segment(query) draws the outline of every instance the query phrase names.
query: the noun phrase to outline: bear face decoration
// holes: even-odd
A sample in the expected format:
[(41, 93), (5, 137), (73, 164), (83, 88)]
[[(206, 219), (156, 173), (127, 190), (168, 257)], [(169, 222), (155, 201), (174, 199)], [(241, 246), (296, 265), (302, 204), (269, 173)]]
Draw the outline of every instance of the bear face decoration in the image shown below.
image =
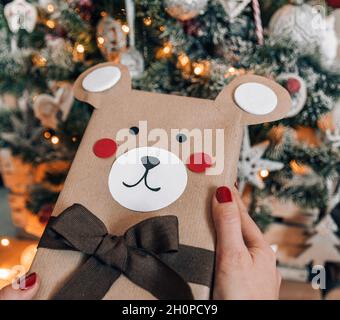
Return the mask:
[[(181, 244), (214, 251), (214, 232), (210, 217), (210, 199), (217, 187), (224, 185), (233, 186), (236, 179), (238, 158), (245, 125), (277, 120), (285, 116), (291, 105), (290, 96), (284, 88), (269, 79), (253, 75), (247, 75), (237, 78), (224, 88), (215, 100), (208, 100), (140, 91), (131, 89), (131, 82), (128, 70), (123, 66), (110, 63), (104, 63), (91, 68), (80, 75), (74, 86), (75, 97), (92, 105), (95, 109), (81, 143), (54, 211), (54, 217), (75, 203), (81, 204), (103, 221), (110, 234), (123, 234), (130, 227), (146, 219), (157, 216), (175, 215), (178, 219), (178, 235)], [(42, 279), (38, 299), (50, 298), (53, 293), (83, 262), (83, 255), (77, 252), (39, 248), (31, 270), (38, 272)], [(155, 299), (153, 295), (121, 275), (108, 291), (103, 299)], [(209, 299), (210, 286), (189, 282), (194, 297), (198, 299)]]

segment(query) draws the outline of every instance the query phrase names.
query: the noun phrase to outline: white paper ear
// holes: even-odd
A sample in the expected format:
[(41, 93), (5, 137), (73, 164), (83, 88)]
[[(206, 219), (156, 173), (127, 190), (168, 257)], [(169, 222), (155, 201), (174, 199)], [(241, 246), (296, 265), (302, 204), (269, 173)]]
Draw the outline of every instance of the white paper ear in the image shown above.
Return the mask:
[(98, 68), (92, 72), (87, 75), (82, 81), (82, 85), (85, 90), (91, 92), (102, 92), (111, 88), (120, 80), (121, 76), (121, 72), (118, 67), (110, 66)]
[(253, 82), (245, 83), (237, 87), (234, 93), (234, 99), (237, 105), (243, 110), (252, 114), (259, 115), (264, 115), (269, 113), (273, 111), (276, 107), (278, 103), (278, 98), (274, 91), (269, 87), (259, 83)]

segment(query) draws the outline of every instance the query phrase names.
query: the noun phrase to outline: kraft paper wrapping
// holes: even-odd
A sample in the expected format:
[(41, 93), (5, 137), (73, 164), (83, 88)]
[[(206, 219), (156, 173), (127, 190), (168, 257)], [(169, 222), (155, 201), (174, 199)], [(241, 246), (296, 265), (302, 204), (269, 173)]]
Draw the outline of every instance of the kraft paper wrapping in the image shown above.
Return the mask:
[[(211, 197), (216, 188), (223, 185), (233, 186), (236, 179), (238, 158), (245, 125), (277, 120), (283, 117), (289, 110), (291, 103), (289, 93), (273, 81), (253, 75), (248, 75), (237, 78), (226, 87), (215, 100), (208, 100), (132, 90), (130, 77), (126, 68), (110, 63), (105, 63), (94, 67), (86, 71), (77, 79), (74, 88), (76, 98), (89, 103), (95, 108), (52, 215), (56, 216), (74, 203), (80, 203), (102, 220), (111, 234), (121, 235), (131, 226), (150, 217), (166, 215), (177, 215), (179, 222), (179, 238), (181, 244), (203, 248), (214, 251), (215, 239), (210, 210)], [(154, 128), (164, 128), (168, 133), (172, 129), (224, 129), (224, 171), (218, 175), (208, 175), (187, 170), (188, 178), (187, 186), (180, 198), (167, 207), (154, 212), (136, 213), (125, 208), (113, 199), (108, 189), (108, 176), (115, 157), (104, 159), (96, 157), (93, 152), (93, 144), (101, 138), (108, 137), (114, 139), (118, 130), (135, 126), (142, 120), (147, 120), (148, 131)], [(41, 280), (41, 287), (35, 299), (49, 299), (70, 278), (72, 274), (83, 262), (85, 257), (80, 252), (55, 250), (39, 248), (30, 271), (37, 272)], [(276, 93), (278, 100), (277, 107), (270, 114), (258, 116), (245, 112), (237, 106), (233, 99), (233, 93), (239, 85), (248, 82), (257, 82), (269, 87)], [(111, 89), (98, 93), (86, 92), (82, 86), (82, 79), (94, 69), (109, 65), (118, 66), (122, 73), (120, 81)], [(122, 275), (112, 286), (103, 299), (155, 299), (150, 293), (140, 288)], [(210, 288), (195, 284), (189, 284), (196, 299), (209, 299)]]

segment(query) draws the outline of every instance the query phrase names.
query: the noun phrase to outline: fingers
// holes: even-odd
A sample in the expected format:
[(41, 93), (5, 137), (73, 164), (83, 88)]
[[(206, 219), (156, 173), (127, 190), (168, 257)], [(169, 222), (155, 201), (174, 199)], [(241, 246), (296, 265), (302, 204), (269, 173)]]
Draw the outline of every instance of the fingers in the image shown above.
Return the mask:
[(236, 251), (245, 250), (246, 248), (243, 238), (242, 234), (241, 225), (241, 218), (239, 210), (237, 203), (233, 199), (233, 195), (230, 189), (226, 187), (221, 187), (216, 190), (214, 197), (213, 195), (212, 204), (212, 209), (213, 219), (215, 227), (217, 240), (217, 247), (216, 249), (218, 252), (233, 253)]
[(238, 206), (241, 218), (242, 234), (247, 247), (250, 248), (261, 248), (268, 247), (268, 245), (264, 238), (264, 237), (261, 231), (253, 220), (248, 213), (248, 211), (243, 202), (239, 193), (235, 191), (234, 195), (235, 201)]
[(16, 285), (11, 284), (7, 286), (0, 290), (0, 300), (29, 300), (33, 299), (33, 298), (37, 292), (39, 287), (39, 282), (36, 273), (31, 273), (23, 278), (17, 283), (14, 284)]

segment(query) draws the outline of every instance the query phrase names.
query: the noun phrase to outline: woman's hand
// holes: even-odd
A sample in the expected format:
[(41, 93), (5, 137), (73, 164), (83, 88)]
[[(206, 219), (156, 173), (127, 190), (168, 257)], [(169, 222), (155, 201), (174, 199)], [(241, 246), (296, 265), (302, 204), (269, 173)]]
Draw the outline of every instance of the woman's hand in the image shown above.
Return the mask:
[(218, 300), (249, 299), (278, 299), (281, 277), (276, 267), (276, 258), (275, 254), (269, 245), (265, 240), (261, 232), (249, 215), (238, 192), (234, 192), (226, 187), (219, 187), (212, 199), (212, 211), (216, 232), (217, 239), (216, 248), (216, 261), (215, 280), (213, 298)]
[(0, 300), (32, 300), (34, 296), (37, 292), (39, 287), (39, 281), (36, 273), (31, 273), (19, 279), (17, 283), (14, 284), (16, 285), (11, 284), (7, 286), (0, 290)]

